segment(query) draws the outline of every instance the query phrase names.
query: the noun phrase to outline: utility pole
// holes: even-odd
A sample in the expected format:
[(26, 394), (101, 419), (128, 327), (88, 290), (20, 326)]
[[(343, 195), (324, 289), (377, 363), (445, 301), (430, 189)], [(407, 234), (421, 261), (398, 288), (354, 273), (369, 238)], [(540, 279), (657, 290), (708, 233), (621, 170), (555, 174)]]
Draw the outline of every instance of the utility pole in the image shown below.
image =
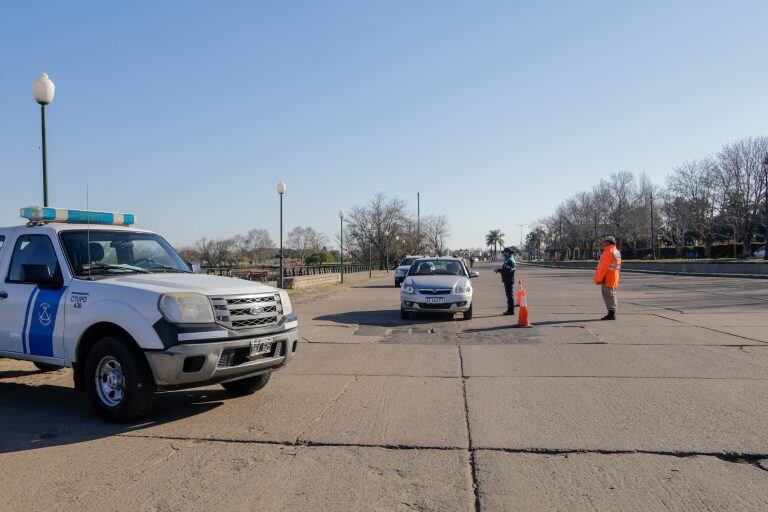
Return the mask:
[(764, 255), (763, 257), (764, 261), (768, 261), (768, 154), (766, 154), (763, 163), (765, 190), (765, 201), (764, 234)]
[(518, 251), (519, 249), (521, 256), (522, 258), (523, 242), (523, 227), (527, 225), (528, 224), (518, 224), (518, 225), (520, 228), (520, 239)]
[(651, 225), (651, 241), (652, 259), (655, 260), (656, 258), (655, 229), (654, 231), (654, 205), (653, 190), (650, 193), (650, 213), (651, 219), (650, 217)]
[(420, 194), (421, 193), (417, 192), (417, 239), (418, 247), (417, 252), (420, 252), (421, 245), (420, 230)]

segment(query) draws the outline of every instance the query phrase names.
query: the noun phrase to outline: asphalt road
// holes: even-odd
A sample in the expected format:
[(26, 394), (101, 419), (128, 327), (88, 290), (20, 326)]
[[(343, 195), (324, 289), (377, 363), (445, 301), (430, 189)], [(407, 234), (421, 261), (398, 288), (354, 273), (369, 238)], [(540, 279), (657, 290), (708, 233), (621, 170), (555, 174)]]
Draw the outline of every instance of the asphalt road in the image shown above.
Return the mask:
[(217, 387), (159, 395), (152, 416), (137, 425), (109, 425), (94, 417), (84, 399), (72, 391), (70, 370), (41, 374), (29, 363), (0, 360), (0, 510), (433, 510), (437, 511), (620, 510), (768, 510), (768, 295), (763, 281), (623, 274), (618, 321), (602, 323), (603, 304), (589, 271), (522, 267), (517, 274), (525, 282), (534, 329), (511, 329), (511, 318), (501, 316), (504, 302), (501, 284), (489, 267), (479, 266), (481, 277), (475, 280), (475, 319), (468, 321), (431, 317), (400, 321), (397, 291), (388, 279), (300, 296), (296, 299), (303, 339), (296, 359), (256, 395), (231, 400)]

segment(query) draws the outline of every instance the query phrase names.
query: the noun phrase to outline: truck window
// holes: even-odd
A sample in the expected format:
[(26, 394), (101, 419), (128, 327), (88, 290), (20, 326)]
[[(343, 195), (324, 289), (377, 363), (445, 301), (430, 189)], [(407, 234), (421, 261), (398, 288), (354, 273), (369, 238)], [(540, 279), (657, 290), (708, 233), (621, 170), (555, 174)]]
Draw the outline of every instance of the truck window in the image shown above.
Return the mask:
[(7, 279), (8, 282), (22, 282), (22, 273), (23, 265), (30, 264), (46, 265), (52, 275), (60, 272), (57, 258), (51, 241), (49, 237), (42, 235), (22, 235), (17, 239), (12, 256), (10, 270)]

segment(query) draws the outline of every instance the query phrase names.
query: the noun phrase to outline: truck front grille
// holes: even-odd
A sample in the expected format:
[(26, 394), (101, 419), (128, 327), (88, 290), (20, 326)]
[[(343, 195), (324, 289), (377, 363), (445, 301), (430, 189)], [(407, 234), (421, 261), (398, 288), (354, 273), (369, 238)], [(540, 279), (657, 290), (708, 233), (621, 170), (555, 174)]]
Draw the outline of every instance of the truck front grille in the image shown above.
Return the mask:
[(217, 297), (211, 298), (217, 323), (234, 330), (253, 328), (269, 327), (278, 324), (284, 314), (279, 293), (257, 295)]

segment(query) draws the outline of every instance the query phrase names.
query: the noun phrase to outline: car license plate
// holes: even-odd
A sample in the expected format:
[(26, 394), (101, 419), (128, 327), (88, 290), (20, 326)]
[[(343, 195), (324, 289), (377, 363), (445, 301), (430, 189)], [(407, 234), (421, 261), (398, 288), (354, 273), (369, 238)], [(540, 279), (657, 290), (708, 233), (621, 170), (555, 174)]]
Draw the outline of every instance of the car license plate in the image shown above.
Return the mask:
[(442, 297), (428, 297), (425, 299), (427, 304), (443, 304), (444, 300)]
[(259, 338), (261, 339), (250, 340), (250, 350), (249, 357), (257, 356), (270, 352), (273, 341), (273, 338)]

